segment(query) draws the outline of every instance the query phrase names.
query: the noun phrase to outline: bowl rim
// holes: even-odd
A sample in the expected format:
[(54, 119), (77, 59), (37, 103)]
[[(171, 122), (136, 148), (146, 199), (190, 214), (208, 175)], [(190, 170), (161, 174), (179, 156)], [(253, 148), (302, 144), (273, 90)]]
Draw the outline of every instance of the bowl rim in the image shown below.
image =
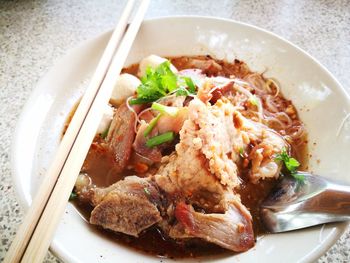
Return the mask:
[[(96, 39), (111, 33), (112, 29), (109, 29), (91, 38), (84, 40), (74, 47), (68, 50), (42, 74), (24, 105), (17, 119), (13, 136), (11, 140), (10, 151), (10, 164), (11, 178), (15, 189), (16, 199), (26, 214), (31, 202), (34, 197), (28, 197), (24, 192), (20, 191), (21, 187), (21, 182), (18, 176), (16, 176), (18, 169), (18, 161), (16, 158), (16, 152), (21, 148), (17, 141), (20, 134), (20, 127), (23, 119), (25, 119), (27, 111), (31, 108), (31, 101), (39, 94), (44, 91), (44, 87), (40, 83), (46, 75), (64, 59), (92, 41)], [(348, 108), (350, 109), (350, 95), (332, 73), (315, 58), (311, 55), (292, 42), (270, 31), (248, 23), (226, 18), (212, 16), (190, 15), (172, 15), (170, 16), (159, 16), (145, 19), (142, 23), (142, 25), (152, 23), (159, 23), (165, 20), (195, 19), (204, 20), (210, 20), (214, 22), (219, 22), (232, 23), (241, 26), (250, 28), (264, 33), (285, 43), (300, 52), (322, 70), (335, 84), (333, 87), (344, 97)], [(318, 251), (308, 258), (311, 261), (315, 261), (327, 252), (332, 245), (336, 242), (345, 231), (350, 223), (350, 222), (341, 222), (336, 224), (340, 231), (334, 238), (329, 239), (318, 246)], [(49, 249), (54, 255), (66, 262), (71, 262), (72, 258), (68, 255), (63, 247), (54, 238)]]

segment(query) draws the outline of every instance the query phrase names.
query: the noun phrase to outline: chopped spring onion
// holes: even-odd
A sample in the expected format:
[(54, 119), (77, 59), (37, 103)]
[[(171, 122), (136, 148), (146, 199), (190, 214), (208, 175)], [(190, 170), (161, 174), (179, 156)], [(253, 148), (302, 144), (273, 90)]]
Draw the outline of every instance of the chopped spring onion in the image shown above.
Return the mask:
[(162, 114), (158, 114), (155, 118), (152, 119), (147, 127), (144, 132), (144, 137), (147, 137), (153, 129), (157, 123)]
[(254, 105), (258, 107), (260, 102), (258, 98), (257, 99), (256, 95), (252, 95), (249, 99), (249, 102), (253, 105)]
[(77, 194), (73, 191), (72, 191), (69, 198), (69, 201), (75, 200), (77, 198)]
[(244, 150), (242, 146), (239, 150), (239, 154), (243, 159), (244, 157)]
[(186, 88), (182, 87), (181, 87), (177, 89), (175, 94), (177, 95), (175, 96), (189, 96), (190, 94), (190, 93)]
[(174, 137), (174, 132), (167, 132), (162, 134), (161, 134), (157, 136), (153, 137), (146, 141), (146, 146), (151, 148), (166, 142), (171, 141), (173, 140), (175, 136)]
[(161, 113), (167, 114), (173, 117), (176, 116), (179, 110), (177, 107), (171, 107), (160, 104), (156, 102), (153, 102), (151, 108), (160, 112)]
[(144, 187), (144, 192), (148, 195), (150, 195), (151, 194), (148, 188), (146, 187)]
[(101, 134), (101, 138), (104, 139), (107, 137), (109, 131), (109, 127), (102, 133)]
[(296, 171), (290, 174), (297, 180), (301, 182), (304, 182), (305, 178), (303, 174), (296, 173), (298, 172)]
[(180, 78), (179, 76), (179, 87), (173, 92), (177, 95), (175, 96), (188, 96), (195, 95), (196, 93), (196, 87), (194, 83), (190, 77), (185, 76), (181, 76)]
[(151, 101), (147, 99), (137, 98), (133, 98), (129, 100), (129, 104), (132, 105), (136, 105), (143, 104), (151, 102)]

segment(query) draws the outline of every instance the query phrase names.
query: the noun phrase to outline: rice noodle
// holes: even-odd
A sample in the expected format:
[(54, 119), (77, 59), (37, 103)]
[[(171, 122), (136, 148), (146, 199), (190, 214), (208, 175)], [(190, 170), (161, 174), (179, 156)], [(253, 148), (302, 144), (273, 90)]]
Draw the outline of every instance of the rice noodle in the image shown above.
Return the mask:
[(265, 99), (265, 103), (269, 111), (273, 112), (275, 113), (279, 111), (275, 105), (274, 106), (274, 102), (271, 101), (271, 95), (267, 95)]
[(249, 98), (253, 97), (253, 94), (247, 89), (246, 89), (243, 87), (235, 83), (233, 83), (233, 88), (237, 91), (245, 95)]
[(152, 160), (147, 157), (142, 155), (139, 153), (135, 151), (135, 154), (140, 158), (145, 160), (150, 165), (154, 163)]
[(262, 92), (266, 92), (266, 83), (260, 74), (256, 73), (251, 73), (253, 74), (250, 74), (245, 78), (251, 85), (254, 89), (259, 91)]
[(275, 114), (278, 119), (281, 120), (279, 117), (283, 117), (281, 118), (284, 119), (286, 121), (287, 125), (287, 127), (291, 126), (292, 125), (292, 121), (290, 117), (284, 112), (278, 112)]
[(258, 98), (259, 101), (258, 105), (258, 109), (260, 121), (262, 120), (264, 115), (264, 111), (262, 106), (262, 102), (260, 98)]
[(237, 78), (234, 78), (233, 81), (238, 84), (244, 86), (244, 85), (249, 86), (251, 85), (249, 83)]
[(271, 82), (276, 88), (276, 94), (275, 92), (274, 97), (277, 97), (279, 95), (280, 91), (280, 86), (279, 82), (275, 79), (274, 78), (270, 78), (265, 82)]
[(150, 107), (148, 108), (147, 108), (141, 111), (138, 115), (138, 119), (141, 120), (141, 116), (145, 113), (149, 111), (150, 111), (154, 110)]
[(266, 89), (268, 92), (268, 93), (272, 93), (272, 91), (269, 84), (268, 85), (269, 80), (267, 80), (264, 85)]
[(258, 110), (259, 121), (261, 121), (263, 118), (263, 113), (264, 115), (262, 104), (261, 98), (257, 97), (254, 98), (254, 95), (247, 89), (239, 85), (235, 82), (233, 84), (233, 88), (237, 91), (247, 96), (249, 100), (250, 99), (255, 98), (258, 100), (257, 106)]
[(139, 118), (137, 113), (135, 111), (130, 105), (129, 102), (131, 98), (132, 100), (133, 96), (131, 96), (127, 98), (126, 103), (127, 108), (134, 114), (135, 118), (134, 129), (135, 133), (137, 133), (137, 124), (141, 124), (141, 122)]
[(340, 135), (341, 131), (344, 126), (346, 122), (350, 117), (350, 113), (348, 113), (343, 119), (337, 131), (336, 136), (337, 137)]
[[(288, 131), (292, 131), (292, 132), (287, 132), (289, 136), (294, 140), (292, 141), (296, 141), (300, 139), (301, 139), (305, 132), (304, 127), (302, 124), (299, 124), (299, 126), (294, 124), (291, 129), (288, 129)], [(293, 132), (294, 129), (295, 130), (296, 128), (296, 131)]]
[(266, 117), (263, 119), (269, 123), (273, 122), (277, 123), (280, 127), (281, 129), (279, 130), (284, 130), (286, 129), (286, 125), (278, 119), (274, 117)]

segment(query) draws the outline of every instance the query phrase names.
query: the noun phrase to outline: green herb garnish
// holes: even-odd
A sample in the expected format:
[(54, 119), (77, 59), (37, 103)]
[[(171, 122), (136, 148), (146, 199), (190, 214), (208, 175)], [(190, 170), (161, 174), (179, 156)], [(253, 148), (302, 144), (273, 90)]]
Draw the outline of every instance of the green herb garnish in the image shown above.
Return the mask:
[(177, 97), (178, 96), (187, 96), (196, 94), (196, 89), (195, 85), (190, 77), (184, 76), (180, 76), (179, 79), (179, 83), (178, 81), (179, 86), (175, 93)]
[(129, 104), (132, 105), (136, 105), (143, 104), (151, 102), (149, 99), (135, 98), (133, 98), (129, 100)]
[(176, 95), (186, 95), (187, 87), (190, 94), (195, 93), (195, 86), (192, 80), (188, 77), (180, 77), (171, 71), (170, 66), (170, 62), (167, 60), (154, 69), (150, 67), (147, 68), (145, 75), (141, 79), (141, 83), (137, 89), (137, 98), (132, 99), (128, 102), (132, 105), (138, 104), (142, 104), (156, 101), (160, 98), (164, 97), (170, 93), (176, 92)]
[(177, 89), (175, 95), (176, 93), (177, 98), (179, 96), (189, 96), (191, 94), (186, 88), (182, 87), (181, 87)]
[(255, 96), (257, 95), (254, 95), (249, 98), (249, 102), (253, 105), (257, 106), (258, 108), (259, 104), (259, 99)]
[(239, 154), (243, 159), (244, 157), (244, 149), (241, 147), (239, 150)]
[(160, 112), (161, 113), (167, 114), (173, 117), (175, 117), (177, 114), (179, 110), (177, 107), (174, 107), (166, 106), (162, 104), (155, 102), (153, 102), (151, 108)]
[(297, 174), (297, 169), (300, 165), (300, 163), (294, 158), (288, 155), (286, 148), (283, 148), (281, 153), (279, 154), (275, 157), (275, 160), (283, 162), (286, 168), (295, 179), (302, 181), (304, 180), (304, 176)]
[(77, 198), (77, 194), (73, 191), (72, 191), (69, 198), (69, 201), (72, 201), (76, 199)]
[(109, 131), (109, 127), (102, 133), (100, 134), (102, 135), (100, 135), (102, 139), (105, 139), (107, 136)]
[(295, 171), (295, 172), (290, 174), (297, 180), (301, 182), (304, 182), (305, 178), (306, 177), (302, 174), (297, 173), (297, 171)]
[(196, 93), (196, 89), (195, 85), (190, 77), (183, 76), (182, 79), (184, 79), (186, 84), (188, 88), (188, 90), (191, 94), (195, 94)]
[(147, 127), (144, 132), (144, 137), (147, 137), (153, 129), (157, 123), (159, 119), (161, 116), (161, 114), (159, 114), (154, 118), (152, 119)]
[(146, 141), (146, 146), (150, 148), (161, 144), (170, 141), (172, 141), (174, 138), (175, 137), (174, 132), (167, 132), (162, 134), (161, 134), (157, 136), (153, 137)]
[(144, 187), (144, 192), (148, 195), (150, 195), (151, 194), (148, 188), (146, 187)]

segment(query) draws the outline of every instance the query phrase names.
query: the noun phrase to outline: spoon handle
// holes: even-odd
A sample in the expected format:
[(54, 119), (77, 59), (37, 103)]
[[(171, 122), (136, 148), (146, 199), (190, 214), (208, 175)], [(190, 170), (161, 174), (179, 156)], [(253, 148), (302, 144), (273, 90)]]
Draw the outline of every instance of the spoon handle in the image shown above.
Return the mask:
[[(318, 176), (313, 176), (308, 178), (308, 181), (311, 186), (305, 188), (300, 194), (299, 201), (302, 201), (299, 208), (304, 212), (315, 213), (321, 213), (330, 221), (339, 221), (350, 220), (350, 186), (340, 184), (335, 181), (331, 180)], [(319, 189), (316, 189), (318, 185)]]
[(323, 200), (323, 204), (322, 205), (325, 210), (325, 212), (328, 212), (333, 214), (337, 216), (344, 216), (348, 218), (350, 221), (350, 188), (349, 186), (337, 184), (332, 182), (333, 183), (329, 183), (328, 189), (321, 194), (322, 200)]

